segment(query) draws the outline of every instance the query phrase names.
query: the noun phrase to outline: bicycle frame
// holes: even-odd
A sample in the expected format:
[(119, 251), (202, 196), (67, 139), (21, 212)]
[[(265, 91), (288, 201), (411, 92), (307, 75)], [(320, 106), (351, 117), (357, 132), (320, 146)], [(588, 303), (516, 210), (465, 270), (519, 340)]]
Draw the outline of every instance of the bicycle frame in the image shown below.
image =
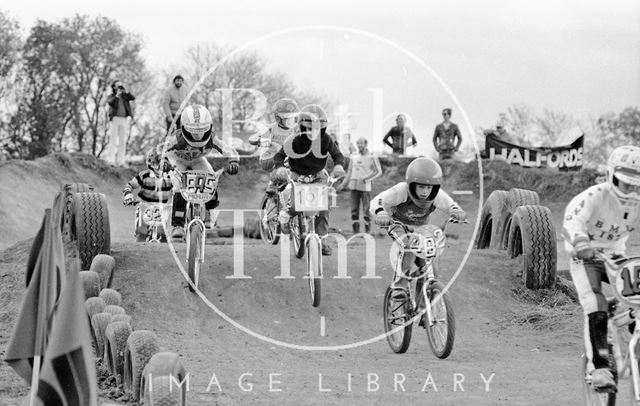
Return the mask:
[[(614, 293), (613, 311), (617, 310), (620, 305), (624, 311), (616, 313), (608, 318), (608, 341), (612, 346), (612, 354), (616, 362), (616, 368), (619, 379), (625, 377), (630, 373), (632, 378), (633, 400), (640, 403), (640, 369), (638, 365), (638, 356), (636, 349), (640, 339), (640, 304), (638, 300), (639, 294), (634, 291), (623, 297), (624, 289), (620, 293), (619, 279), (625, 279), (621, 274), (627, 267), (629, 263), (637, 262), (638, 258), (621, 258), (619, 262), (597, 251), (596, 257), (604, 262), (606, 272)], [(634, 330), (630, 337), (626, 353), (622, 351), (622, 341), (618, 329), (626, 327), (635, 321)]]

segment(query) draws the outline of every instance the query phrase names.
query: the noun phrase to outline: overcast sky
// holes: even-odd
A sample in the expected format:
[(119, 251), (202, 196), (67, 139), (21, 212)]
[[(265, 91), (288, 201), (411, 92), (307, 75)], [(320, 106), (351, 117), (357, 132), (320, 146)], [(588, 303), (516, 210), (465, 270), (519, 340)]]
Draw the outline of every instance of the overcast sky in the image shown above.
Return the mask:
[[(545, 108), (567, 112), (577, 117), (622, 111), (623, 107), (640, 105), (640, 0), (576, 1), (527, 0), (523, 1), (297, 1), (284, 0), (252, 1), (110, 1), (63, 0), (50, 3), (21, 0), (4, 0), (0, 8), (19, 20), (25, 34), (37, 18), (52, 21), (75, 14), (104, 15), (115, 19), (127, 30), (141, 34), (145, 41), (145, 54), (151, 68), (159, 71), (179, 64), (182, 51), (195, 43), (213, 41), (237, 47), (264, 37), (249, 48), (262, 52), (274, 69), (286, 72), (299, 84), (319, 89), (349, 105), (349, 110), (356, 113), (354, 133), (374, 140), (379, 139), (374, 123), (375, 95), (382, 96), (383, 130), (394, 124), (390, 115), (398, 111), (406, 112), (422, 147), (430, 143), (434, 126), (441, 121), (440, 111), (444, 107), (454, 107), (453, 121), (462, 125), (463, 134), (469, 132), (462, 113), (437, 76), (447, 85), (467, 114), (472, 127), (489, 127), (495, 124), (498, 114), (514, 104), (526, 104), (539, 111)], [(348, 30), (320, 29), (318, 25), (344, 27)], [(297, 31), (274, 35), (279, 31), (299, 26)], [(420, 58), (433, 72), (428, 71), (415, 57)]]

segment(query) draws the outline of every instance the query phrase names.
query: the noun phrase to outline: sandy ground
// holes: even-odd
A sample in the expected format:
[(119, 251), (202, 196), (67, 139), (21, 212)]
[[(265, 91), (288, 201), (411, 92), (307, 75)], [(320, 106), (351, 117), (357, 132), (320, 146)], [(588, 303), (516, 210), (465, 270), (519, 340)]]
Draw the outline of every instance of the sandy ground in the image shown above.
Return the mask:
[[(456, 316), (456, 340), (451, 357), (441, 361), (431, 353), (424, 330), (415, 325), (410, 349), (404, 354), (394, 354), (383, 337), (363, 346), (354, 344), (383, 334), (382, 297), (392, 275), (388, 257), (390, 243), (387, 237), (375, 238), (375, 255), (367, 257), (363, 243), (349, 245), (347, 259), (349, 279), (336, 279), (338, 252), (325, 260), (322, 303), (319, 308), (311, 308), (302, 260), (288, 259), (293, 279), (278, 279), (283, 261), (282, 246), (266, 246), (258, 240), (242, 240), (243, 256), (229, 239), (210, 239), (206, 247), (206, 262), (201, 281), (202, 295), (218, 309), (214, 311), (199, 297), (189, 292), (168, 245), (133, 243), (132, 231), (133, 209), (120, 205), (120, 190), (128, 173), (99, 175), (89, 181), (108, 196), (112, 236), (112, 253), (118, 264), (112, 287), (123, 293), (125, 310), (132, 316), (134, 328), (156, 331), (162, 349), (179, 353), (189, 374), (188, 404), (201, 405), (302, 405), (436, 404), (441, 405), (581, 405), (580, 357), (581, 353), (581, 313), (576, 304), (538, 312), (544, 316), (524, 322), (522, 316), (540, 310), (539, 305), (523, 298), (521, 281), (515, 275), (520, 260), (508, 258), (505, 252), (472, 250), (465, 267), (450, 289)], [(0, 253), (0, 358), (3, 357), (23, 291), (23, 274), (29, 244), (14, 241), (32, 236), (44, 210), (51, 202), (60, 184), (70, 180), (63, 170), (44, 171), (37, 181), (42, 187), (39, 196), (31, 196), (10, 216), (6, 194), (20, 179), (33, 179), (34, 167), (0, 167), (0, 212), (6, 232), (0, 232), (0, 242), (11, 247)], [(446, 230), (450, 237), (442, 260), (443, 280), (451, 280), (469, 246), (473, 226), (455, 225)], [(261, 178), (243, 188), (230, 183), (220, 208), (256, 208), (261, 194)], [(3, 362), (0, 366), (0, 405), (19, 405), (29, 389)], [(339, 208), (332, 212), (332, 226), (349, 229), (348, 194), (340, 194)], [(474, 221), (478, 202), (471, 196), (458, 199)], [(352, 344), (354, 348), (314, 351), (292, 348), (281, 343), (296, 346), (344, 346)], [(549, 203), (558, 226), (565, 202)], [(377, 279), (366, 278), (366, 261), (374, 260)], [(234, 279), (234, 266), (242, 265), (247, 279)], [(184, 264), (185, 245), (175, 244), (175, 253)], [(87, 171), (71, 167), (69, 174), (86, 179)], [(567, 269), (564, 253), (560, 248), (558, 269)], [(221, 214), (220, 224), (229, 224), (231, 215)], [(238, 328), (222, 317), (222, 313), (243, 328)], [(628, 394), (627, 382), (621, 384), (621, 393)]]

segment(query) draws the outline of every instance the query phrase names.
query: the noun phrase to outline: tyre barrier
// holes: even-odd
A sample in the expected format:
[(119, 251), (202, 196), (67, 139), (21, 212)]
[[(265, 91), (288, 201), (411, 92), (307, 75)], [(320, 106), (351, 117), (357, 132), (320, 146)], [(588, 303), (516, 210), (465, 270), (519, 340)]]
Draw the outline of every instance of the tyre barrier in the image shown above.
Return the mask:
[(143, 371), (151, 357), (159, 352), (158, 338), (156, 334), (147, 330), (140, 330), (132, 332), (127, 341), (124, 363), (124, 390), (132, 393), (134, 401), (140, 399), (140, 384)]
[(121, 306), (122, 304), (122, 297), (120, 293), (115, 290), (111, 289), (102, 289), (100, 292), (99, 297), (103, 299), (103, 300), (106, 305), (110, 305)]
[(534, 191), (524, 189), (512, 188), (508, 192), (505, 204), (506, 214), (505, 224), (499, 239), (501, 242), (501, 249), (507, 249), (508, 243), (509, 229), (511, 225), (511, 220), (517, 208), (524, 205), (539, 205), (540, 203), (539, 195)]
[(540, 199), (537, 192), (525, 189), (513, 188), (508, 191), (500, 190), (493, 191), (489, 196), (483, 206), (480, 216), (480, 228), (475, 243), (476, 249), (506, 249), (511, 259), (522, 254), (522, 275), (525, 286), (530, 289), (551, 288), (555, 286), (556, 280), (557, 251), (555, 231), (550, 211), (547, 207), (540, 206)]
[(104, 194), (92, 192), (73, 193), (72, 200), (73, 198), (74, 234), (76, 237), (78, 252), (81, 262), (82, 269), (89, 269), (94, 257), (99, 254), (110, 254), (110, 230), (107, 200)]
[(90, 192), (94, 192), (94, 187), (91, 185), (83, 183), (71, 183), (69, 184), (65, 184), (62, 189), (62, 193), (64, 193), (64, 206), (61, 221), (61, 229), (64, 241), (74, 241), (76, 238), (75, 232), (73, 211), (74, 209), (73, 196), (75, 193)]
[(508, 192), (503, 190), (495, 190), (489, 196), (483, 206), (480, 217), (480, 229), (475, 244), (477, 249), (502, 249), (502, 244), (501, 240), (507, 217), (506, 203)]
[(176, 386), (184, 381), (187, 377), (187, 373), (180, 360), (179, 355), (171, 352), (159, 352), (152, 356), (144, 369), (140, 386), (142, 392), (141, 396), (144, 400), (144, 405), (154, 405), (158, 406), (165, 405), (186, 405), (186, 388), (183, 384), (179, 390), (176, 390)]
[(243, 230), (244, 236), (248, 238), (257, 239), (261, 238), (260, 232), (260, 228), (259, 219), (246, 219)]
[(115, 259), (111, 255), (99, 254), (93, 258), (89, 270), (97, 273), (100, 277), (101, 282), (103, 288), (110, 288), (112, 281), (116, 263)]
[(92, 333), (94, 340), (95, 338), (94, 347), (96, 355), (99, 359), (103, 359), (104, 354), (105, 340), (105, 333), (107, 326), (111, 323), (112, 317), (111, 313), (102, 312), (96, 314), (92, 316), (91, 321), (91, 327), (93, 334)]
[(525, 205), (517, 208), (513, 215), (508, 233), (508, 245), (507, 250), (511, 258), (522, 255), (522, 275), (525, 286), (530, 289), (536, 289), (551, 288), (555, 286), (557, 257), (556, 235), (550, 210), (546, 207), (537, 205)]
[(94, 297), (98, 297), (101, 289), (100, 279), (97, 273), (90, 271), (80, 271), (79, 274), (83, 287), (85, 298), (86, 299)]
[(107, 369), (116, 379), (117, 386), (123, 384), (124, 365), (124, 359), (127, 341), (132, 331), (130, 324), (123, 322), (110, 322), (105, 331), (105, 339), (104, 354), (103, 358), (107, 367)]

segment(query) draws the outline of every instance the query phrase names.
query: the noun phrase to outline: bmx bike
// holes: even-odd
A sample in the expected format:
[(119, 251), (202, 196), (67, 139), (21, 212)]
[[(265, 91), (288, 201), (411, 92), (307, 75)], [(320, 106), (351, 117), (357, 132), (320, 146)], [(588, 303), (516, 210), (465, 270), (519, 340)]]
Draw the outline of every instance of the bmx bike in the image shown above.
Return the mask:
[[(388, 235), (396, 242), (398, 249), (395, 265), (393, 282), (386, 289), (383, 305), (383, 319), (388, 344), (395, 353), (404, 353), (409, 348), (414, 320), (419, 320), (419, 325), (425, 329), (430, 347), (436, 357), (443, 359), (449, 356), (453, 348), (455, 333), (455, 317), (452, 302), (442, 283), (438, 279), (436, 261), (444, 250), (446, 239), (445, 234), (446, 224), (457, 221), (450, 217), (442, 227), (430, 224), (421, 227), (417, 233), (403, 223), (396, 221), (386, 228)], [(423, 264), (413, 271), (402, 269), (404, 255), (409, 252), (415, 254)], [(409, 278), (409, 288), (394, 286), (399, 277)], [(415, 280), (415, 290), (411, 289)]]
[(186, 201), (185, 221), (186, 225), (186, 246), (187, 272), (190, 291), (194, 292), (198, 288), (201, 269), (204, 262), (206, 230), (204, 222), (206, 206), (204, 205), (216, 195), (219, 181), (224, 169), (221, 169), (213, 173), (205, 171), (188, 170), (183, 172), (176, 171), (181, 181), (179, 192)]
[(312, 306), (319, 307), (321, 300), (321, 281), (323, 276), (322, 249), (321, 237), (317, 233), (315, 227), (315, 220), (320, 212), (329, 210), (329, 195), (335, 195), (334, 184), (338, 182), (341, 178), (333, 178), (327, 174), (327, 184), (318, 183), (316, 177), (301, 177), (294, 182), (290, 177), (291, 193), (290, 202), (293, 213), (289, 221), (295, 256), (300, 259), (306, 254), (307, 275), (304, 277), (308, 279)]
[(134, 200), (129, 205), (136, 205), (134, 225), (135, 223), (135, 236), (137, 242), (146, 242), (155, 243), (166, 242), (166, 236), (165, 229), (166, 219), (169, 218), (171, 205), (167, 203), (153, 202), (147, 202), (139, 200)]
[[(631, 377), (631, 405), (640, 405), (640, 363), (638, 342), (640, 338), (640, 257), (622, 257), (616, 258), (596, 251), (596, 258), (604, 263), (607, 277), (613, 288), (614, 297), (608, 298), (609, 309), (608, 326), (609, 363), (616, 383), (622, 378)], [(592, 363), (583, 355), (582, 370), (583, 368), (585, 400), (588, 405), (603, 405), (611, 406), (615, 405), (617, 393), (609, 389), (601, 390), (595, 387), (592, 383), (591, 375), (595, 369)]]

